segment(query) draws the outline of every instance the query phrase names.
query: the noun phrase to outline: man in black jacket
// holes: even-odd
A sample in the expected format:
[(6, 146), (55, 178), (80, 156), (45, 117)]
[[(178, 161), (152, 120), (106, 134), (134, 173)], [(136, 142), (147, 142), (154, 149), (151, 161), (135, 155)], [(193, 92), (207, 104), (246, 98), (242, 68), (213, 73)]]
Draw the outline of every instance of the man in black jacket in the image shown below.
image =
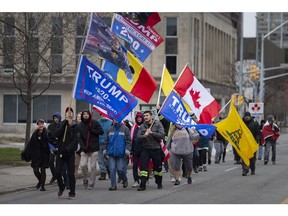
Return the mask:
[(58, 197), (61, 197), (65, 189), (65, 186), (63, 182), (62, 175), (62, 171), (66, 162), (67, 167), (69, 182), (69, 186), (70, 190), (69, 194), (68, 199), (75, 199), (75, 188), (76, 182), (74, 173), (75, 171), (75, 152), (77, 148), (78, 141), (77, 140), (77, 135), (76, 128), (77, 124), (75, 120), (73, 120), (74, 116), (73, 108), (67, 107), (65, 111), (65, 120), (61, 122), (61, 127), (55, 131), (55, 135), (58, 139), (58, 150), (56, 158), (56, 176), (59, 189)]
[[(251, 113), (249, 112), (245, 112), (243, 119), (244, 122), (248, 128), (251, 132), (256, 142), (259, 143), (261, 139), (261, 135), (260, 128), (259, 124), (251, 117)], [(255, 152), (253, 157), (250, 160), (250, 167), (247, 166), (242, 159), (242, 170), (243, 168), (242, 176), (246, 176), (249, 172), (249, 168), (251, 169), (251, 175), (255, 175), (255, 166), (256, 156), (256, 152)]]
[[(91, 114), (89, 110), (86, 110), (82, 112), (81, 117), (81, 122), (78, 127), (79, 133), (79, 141), (81, 148), (81, 155), (80, 166), (82, 171), (84, 188), (87, 189), (92, 190), (94, 187), (97, 171), (97, 160), (99, 148), (99, 135), (105, 134), (103, 129), (97, 120), (93, 120)], [(88, 182), (88, 160), (90, 157), (91, 170), (89, 182), (89, 185)]]

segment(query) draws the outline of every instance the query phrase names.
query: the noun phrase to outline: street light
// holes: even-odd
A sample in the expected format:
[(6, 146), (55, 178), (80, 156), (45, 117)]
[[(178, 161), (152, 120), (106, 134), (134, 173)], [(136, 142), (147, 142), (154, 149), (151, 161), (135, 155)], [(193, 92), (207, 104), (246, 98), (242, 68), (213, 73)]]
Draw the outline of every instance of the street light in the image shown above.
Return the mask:
[(264, 44), (265, 38), (266, 38), (271, 34), (281, 27), (287, 23), (288, 23), (288, 20), (287, 20), (281, 24), (265, 35), (262, 34), (261, 41), (261, 62), (260, 79), (260, 93), (259, 91), (260, 102), (264, 102)]

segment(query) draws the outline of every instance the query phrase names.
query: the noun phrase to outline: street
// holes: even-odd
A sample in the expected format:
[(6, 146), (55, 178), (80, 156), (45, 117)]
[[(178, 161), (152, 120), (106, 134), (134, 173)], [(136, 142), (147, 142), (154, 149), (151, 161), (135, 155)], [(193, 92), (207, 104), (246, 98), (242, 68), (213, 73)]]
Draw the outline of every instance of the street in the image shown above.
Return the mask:
[(132, 170), (128, 169), (128, 177), (129, 185), (125, 190), (120, 183), (117, 191), (109, 191), (110, 184), (110, 180), (100, 181), (96, 180), (95, 190), (85, 190), (82, 185), (82, 180), (77, 180), (76, 191), (76, 200), (68, 200), (68, 191), (66, 190), (61, 198), (57, 197), (58, 188), (56, 184), (46, 186), (47, 191), (43, 192), (32, 189), (0, 196), (0, 203), (3, 204), (275, 204), (288, 203), (288, 147), (285, 140), (288, 136), (284, 135), (279, 138), (277, 146), (277, 165), (272, 165), (271, 161), (265, 166), (262, 160), (256, 162), (256, 175), (251, 177), (250, 172), (246, 177), (241, 175), (242, 173), (241, 165), (234, 164), (232, 151), (228, 152), (225, 163), (215, 164), (213, 159), (211, 165), (208, 165), (208, 172), (193, 173), (193, 182), (191, 186), (186, 183), (187, 179), (183, 178), (180, 185), (176, 186), (170, 181), (169, 173), (163, 173), (163, 189), (158, 191), (154, 179), (150, 179), (150, 183), (146, 190), (140, 192), (136, 189), (131, 187), (133, 183)]

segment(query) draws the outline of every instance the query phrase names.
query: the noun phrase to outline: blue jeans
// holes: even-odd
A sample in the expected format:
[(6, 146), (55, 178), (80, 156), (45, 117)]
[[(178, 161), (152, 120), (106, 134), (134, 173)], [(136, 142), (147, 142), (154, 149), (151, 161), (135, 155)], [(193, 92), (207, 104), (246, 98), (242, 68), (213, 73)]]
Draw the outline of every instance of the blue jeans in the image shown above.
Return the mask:
[(262, 144), (259, 144), (258, 157), (259, 158), (263, 159), (262, 158), (263, 152), (263, 148)]
[(99, 144), (98, 159), (98, 164), (100, 169), (100, 173), (107, 173), (109, 170), (109, 164), (107, 160), (105, 159), (104, 158), (103, 154), (104, 146), (103, 144)]
[(127, 177), (126, 173), (127, 171), (127, 158), (121, 157), (119, 157), (109, 156), (109, 160), (110, 176), (111, 186), (116, 185), (116, 173), (117, 173), (119, 177), (122, 181), (128, 178)]
[(272, 146), (272, 162), (276, 161), (276, 142), (266, 141), (265, 145), (264, 160), (265, 161), (269, 161), (270, 146), (271, 148)]

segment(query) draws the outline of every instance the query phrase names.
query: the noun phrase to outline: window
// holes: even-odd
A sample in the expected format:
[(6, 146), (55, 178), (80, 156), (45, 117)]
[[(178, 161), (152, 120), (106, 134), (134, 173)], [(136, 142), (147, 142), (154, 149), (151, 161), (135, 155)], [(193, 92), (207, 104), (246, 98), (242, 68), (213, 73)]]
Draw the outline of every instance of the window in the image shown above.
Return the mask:
[(87, 16), (82, 16), (84, 17), (79, 17), (77, 18), (76, 29), (75, 47), (76, 65), (77, 67), (78, 65), (79, 58), (83, 43), (84, 43), (85, 38), (87, 34), (87, 29), (84, 28), (86, 28)]
[(4, 99), (3, 104), (4, 104), (3, 117), (3, 122), (6, 123), (21, 123), (26, 122), (27, 106), (23, 101), (20, 96), (16, 95), (4, 95)]
[(63, 47), (63, 22), (62, 17), (52, 17), (52, 29), (53, 37), (51, 43), (51, 59), (52, 69), (57, 73), (62, 73), (62, 69)]
[(36, 120), (41, 118), (43, 119), (47, 122), (51, 123), (52, 121), (52, 115), (56, 112), (61, 112), (61, 96), (57, 95), (43, 95), (39, 97), (38, 97), (33, 100), (33, 122), (34, 122), (38, 121)]
[(75, 116), (76, 114), (76, 113), (81, 112), (85, 110), (91, 109), (90, 108), (90, 104), (87, 102), (83, 100), (76, 100), (76, 111)]
[(165, 52), (166, 58), (165, 60), (167, 68), (171, 75), (172, 74), (176, 74), (177, 72), (177, 63), (178, 45), (178, 41), (177, 22), (177, 18), (175, 17), (170, 17), (166, 18), (166, 28), (165, 47)]
[[(32, 118), (35, 123), (37, 119), (41, 118), (45, 120), (47, 122), (51, 122), (53, 113), (62, 111), (61, 110), (61, 96), (57, 95), (42, 95), (32, 101), (32, 111), (33, 109)], [(3, 121), (5, 123), (26, 123), (27, 111), (27, 106), (19, 95), (4, 95), (3, 104), (4, 104), (3, 115), (4, 116)]]
[(15, 46), (15, 30), (13, 26), (15, 21), (14, 17), (5, 17), (4, 30), (3, 46), (4, 64), (4, 68), (3, 72), (8, 73), (10, 73), (14, 71), (14, 64)]

